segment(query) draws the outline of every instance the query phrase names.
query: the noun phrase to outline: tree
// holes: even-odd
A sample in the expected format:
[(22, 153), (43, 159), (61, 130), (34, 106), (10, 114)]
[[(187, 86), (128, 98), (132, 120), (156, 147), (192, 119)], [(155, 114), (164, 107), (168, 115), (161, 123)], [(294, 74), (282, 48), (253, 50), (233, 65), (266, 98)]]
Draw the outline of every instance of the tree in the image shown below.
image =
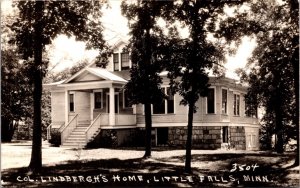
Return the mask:
[(9, 39), (15, 37), (13, 33), (7, 25), (12, 23), (15, 15), (4, 15), (1, 24), (1, 60), (2, 64), (1, 75), (2, 84), (1, 101), (1, 142), (10, 142), (18, 125), (18, 121), (22, 121), (30, 116), (29, 108), (32, 101), (30, 97), (32, 93), (32, 88), (29, 82), (29, 75), (25, 73), (28, 69), (28, 63), (23, 61), (19, 61), (19, 58), (16, 52), (16, 46), (8, 44)]
[(26, 75), (27, 67), (25, 62), (20, 62), (13, 49), (5, 49), (1, 51), (1, 60), (2, 64), (1, 73), (1, 85), (2, 90), (1, 95), (1, 142), (9, 142), (11, 141), (18, 122), (30, 117), (30, 106), (31, 102), (32, 88), (29, 82), (29, 75)]
[(88, 65), (88, 61), (85, 60), (77, 62), (77, 63), (73, 66), (70, 68), (66, 68), (58, 73), (48, 72), (46, 79), (47, 79), (47, 82), (56, 82), (64, 80), (68, 78), (69, 78)]
[(208, 34), (214, 32), (216, 26), (215, 22), (218, 18), (218, 14), (222, 13), (224, 3), (218, 3), (207, 1), (184, 1), (180, 2), (177, 2), (173, 10), (173, 18), (180, 21), (183, 25), (189, 29), (189, 34), (188, 38), (180, 41), (176, 38), (172, 40), (171, 55), (170, 59), (171, 64), (168, 68), (171, 88), (173, 88), (173, 92), (178, 92), (183, 98), (180, 103), (184, 105), (188, 105), (188, 132), (186, 144), (186, 149), (185, 172), (191, 172), (191, 158), (192, 140), (193, 118), (193, 114), (197, 111), (196, 103), (200, 97), (206, 96), (208, 92), (209, 84), (208, 70), (214, 67), (217, 69), (221, 66), (218, 65), (224, 60), (223, 51), (217, 45), (207, 39)]
[[(77, 40), (87, 41), (87, 47), (90, 48), (102, 49), (104, 51), (109, 51), (109, 49), (105, 42), (101, 33), (103, 29), (100, 21), (102, 4), (98, 1), (20, 1), (15, 3), (19, 11), (19, 16), (11, 26), (12, 31), (16, 33), (16, 38), (10, 42), (18, 45), (18, 51), (24, 60), (32, 60), (32, 68), (31, 72), (33, 76), (33, 107), (34, 111), (33, 130), (33, 139), (31, 159), (29, 166), (29, 168), (33, 173), (37, 173), (41, 171), (42, 165), (41, 134), (41, 109), (42, 81), (46, 72), (47, 62), (43, 57), (43, 52), (45, 49), (45, 45), (50, 44), (51, 40), (59, 34), (75, 35)], [(98, 66), (105, 66), (106, 64), (109, 53), (101, 53), (98, 57)]]
[(131, 78), (126, 85), (125, 88), (128, 97), (132, 104), (144, 104), (145, 116), (146, 137), (145, 140), (145, 153), (144, 157), (151, 157), (151, 131), (152, 127), (151, 104), (161, 101), (164, 96), (160, 86), (162, 80), (159, 74), (163, 69), (161, 65), (163, 60), (160, 56), (161, 52), (161, 43), (163, 39), (162, 31), (157, 24), (157, 20), (161, 15), (163, 9), (172, 2), (164, 1), (139, 1), (135, 3), (126, 4), (124, 0), (122, 3), (122, 14), (126, 16), (129, 21), (131, 30), (130, 32), (131, 38), (127, 49), (130, 50), (131, 55), (132, 67), (130, 71)]
[[(295, 164), (299, 164), (299, 107), (299, 27), (298, 23), (299, 17), (298, 12), (300, 3), (296, 0), (285, 0), (281, 2), (269, 1), (249, 2), (250, 12), (239, 14), (236, 18), (230, 18), (221, 24), (221, 28), (231, 28), (223, 31), (232, 31), (225, 34), (226, 38), (231, 41), (238, 35), (250, 35), (256, 38), (258, 47), (254, 50), (253, 55), (248, 64), (251, 73), (242, 72), (242, 78), (249, 83), (250, 87), (248, 93), (248, 99), (257, 98), (257, 103), (265, 108), (265, 114), (262, 121), (268, 126), (272, 126), (277, 139), (276, 146), (276, 151), (281, 154), (284, 150), (284, 144), (291, 138), (297, 139), (297, 155)], [(230, 19), (235, 19), (235, 25), (229, 24)]]

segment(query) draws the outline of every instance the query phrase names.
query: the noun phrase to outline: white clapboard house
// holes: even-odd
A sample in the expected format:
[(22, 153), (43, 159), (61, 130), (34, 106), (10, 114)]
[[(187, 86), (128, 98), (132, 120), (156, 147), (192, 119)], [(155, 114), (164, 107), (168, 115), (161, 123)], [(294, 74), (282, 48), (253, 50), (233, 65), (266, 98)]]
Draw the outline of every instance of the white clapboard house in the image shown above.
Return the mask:
[[(96, 67), (95, 64), (90, 64), (77, 73), (66, 80), (55, 83), (45, 84), (43, 87), (51, 91), (51, 118), (52, 122), (48, 129), (48, 136), (54, 130), (60, 134), (61, 142), (61, 146), (70, 147), (83, 147), (90, 143), (101, 146), (105, 142), (107, 142), (107, 136), (114, 140), (114, 147), (119, 146), (128, 146), (138, 144), (141, 139), (137, 138), (144, 134), (145, 126), (144, 113), (142, 104), (130, 106), (123, 89), (130, 76), (129, 71), (131, 63), (128, 53), (123, 53), (121, 49), (125, 46), (125, 42), (119, 41), (115, 47), (114, 52), (106, 69)], [(193, 148), (208, 149), (229, 148), (245, 150), (255, 150), (259, 149), (259, 127), (258, 120), (255, 115), (246, 113), (247, 106), (245, 104), (244, 98), (247, 88), (239, 84), (235, 80), (223, 77), (222, 78), (210, 77), (210, 86), (208, 97), (200, 98), (197, 102), (198, 111), (194, 114), (193, 129)], [(152, 105), (152, 143), (156, 146), (164, 146), (185, 147), (187, 135), (188, 107), (179, 104), (181, 98), (177, 93), (173, 96), (169, 94), (169, 81), (165, 72), (162, 72), (163, 82), (162, 87), (169, 96), (163, 103), (156, 105)]]

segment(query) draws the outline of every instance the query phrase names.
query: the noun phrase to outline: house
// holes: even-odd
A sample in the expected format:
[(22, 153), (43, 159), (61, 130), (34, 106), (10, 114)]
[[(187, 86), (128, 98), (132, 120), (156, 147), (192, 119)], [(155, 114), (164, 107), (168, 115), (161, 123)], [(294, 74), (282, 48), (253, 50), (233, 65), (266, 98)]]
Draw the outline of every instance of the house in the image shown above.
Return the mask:
[[(97, 67), (92, 63), (68, 79), (57, 83), (46, 84), (45, 87), (51, 91), (51, 105), (52, 111), (51, 117), (52, 123), (48, 128), (48, 137), (52, 131), (60, 133), (61, 142), (61, 146), (72, 147), (85, 147), (88, 143), (101, 146), (110, 142), (109, 146), (127, 146), (141, 144), (143, 138), (145, 127), (145, 122), (143, 108), (142, 104), (130, 106), (124, 92), (123, 88), (129, 78), (129, 71), (131, 64), (128, 53), (122, 52), (125, 42), (119, 42), (115, 47), (114, 53), (106, 69)], [(258, 120), (254, 114), (246, 113), (247, 106), (245, 104), (244, 98), (247, 88), (237, 83), (233, 79), (222, 77), (223, 78), (210, 77), (210, 85), (208, 97), (200, 98), (195, 105), (199, 108), (194, 115), (193, 128), (193, 147), (203, 149), (232, 148), (246, 150), (259, 150), (259, 127)], [(164, 92), (170, 96), (161, 103), (152, 105), (152, 124), (153, 128), (152, 135), (152, 139), (153, 145), (160, 146), (166, 146), (185, 147), (185, 143), (187, 135), (188, 107), (179, 104), (181, 97), (177, 94), (171, 95), (169, 91), (167, 74), (162, 71), (163, 82), (162, 87)]]

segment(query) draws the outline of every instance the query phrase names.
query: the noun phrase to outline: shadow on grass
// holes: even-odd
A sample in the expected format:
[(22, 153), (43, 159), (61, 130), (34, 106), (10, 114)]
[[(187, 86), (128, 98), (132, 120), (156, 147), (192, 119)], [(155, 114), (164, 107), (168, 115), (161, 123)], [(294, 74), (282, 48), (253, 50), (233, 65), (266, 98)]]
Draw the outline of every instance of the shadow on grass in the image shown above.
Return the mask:
[[(210, 169), (199, 166), (193, 168), (193, 173), (187, 174), (183, 172), (183, 162), (184, 156), (159, 159), (144, 159), (138, 158), (134, 159), (122, 160), (116, 158), (99, 160), (81, 161), (68, 161), (64, 164), (60, 164), (53, 166), (45, 166), (42, 173), (37, 176), (27, 175), (27, 169), (23, 168), (9, 169), (2, 172), (2, 179), (7, 187), (13, 186), (18, 187), (83, 187), (116, 186), (196, 186), (218, 186), (222, 187), (227, 186), (256, 187), (269, 187), (282, 186), (286, 187), (297, 186), (299, 179), (292, 180), (287, 176), (292, 173), (286, 168), (280, 168), (286, 161), (291, 160), (294, 156), (282, 156), (278, 157), (274, 160), (274, 156), (270, 156), (263, 160), (258, 156), (219, 154), (213, 155), (193, 155), (192, 161), (204, 164), (209, 161), (213, 163)], [(256, 163), (260, 166), (253, 171), (249, 170), (230, 172), (234, 163), (251, 165)], [(165, 162), (171, 162), (175, 159), (182, 164), (174, 163), (170, 164)], [(214, 164), (221, 164), (217, 169)]]

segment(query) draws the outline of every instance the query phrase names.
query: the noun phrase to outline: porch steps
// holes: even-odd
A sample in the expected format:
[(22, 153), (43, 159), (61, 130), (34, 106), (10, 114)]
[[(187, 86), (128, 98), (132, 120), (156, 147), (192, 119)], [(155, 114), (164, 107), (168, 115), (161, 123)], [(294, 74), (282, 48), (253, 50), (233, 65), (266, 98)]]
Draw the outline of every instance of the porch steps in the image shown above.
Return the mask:
[(72, 132), (64, 142), (65, 143), (62, 143), (61, 147), (70, 148), (83, 148), (85, 147), (87, 143), (86, 142), (86, 137), (85, 132), (89, 125), (90, 124), (79, 124)]

